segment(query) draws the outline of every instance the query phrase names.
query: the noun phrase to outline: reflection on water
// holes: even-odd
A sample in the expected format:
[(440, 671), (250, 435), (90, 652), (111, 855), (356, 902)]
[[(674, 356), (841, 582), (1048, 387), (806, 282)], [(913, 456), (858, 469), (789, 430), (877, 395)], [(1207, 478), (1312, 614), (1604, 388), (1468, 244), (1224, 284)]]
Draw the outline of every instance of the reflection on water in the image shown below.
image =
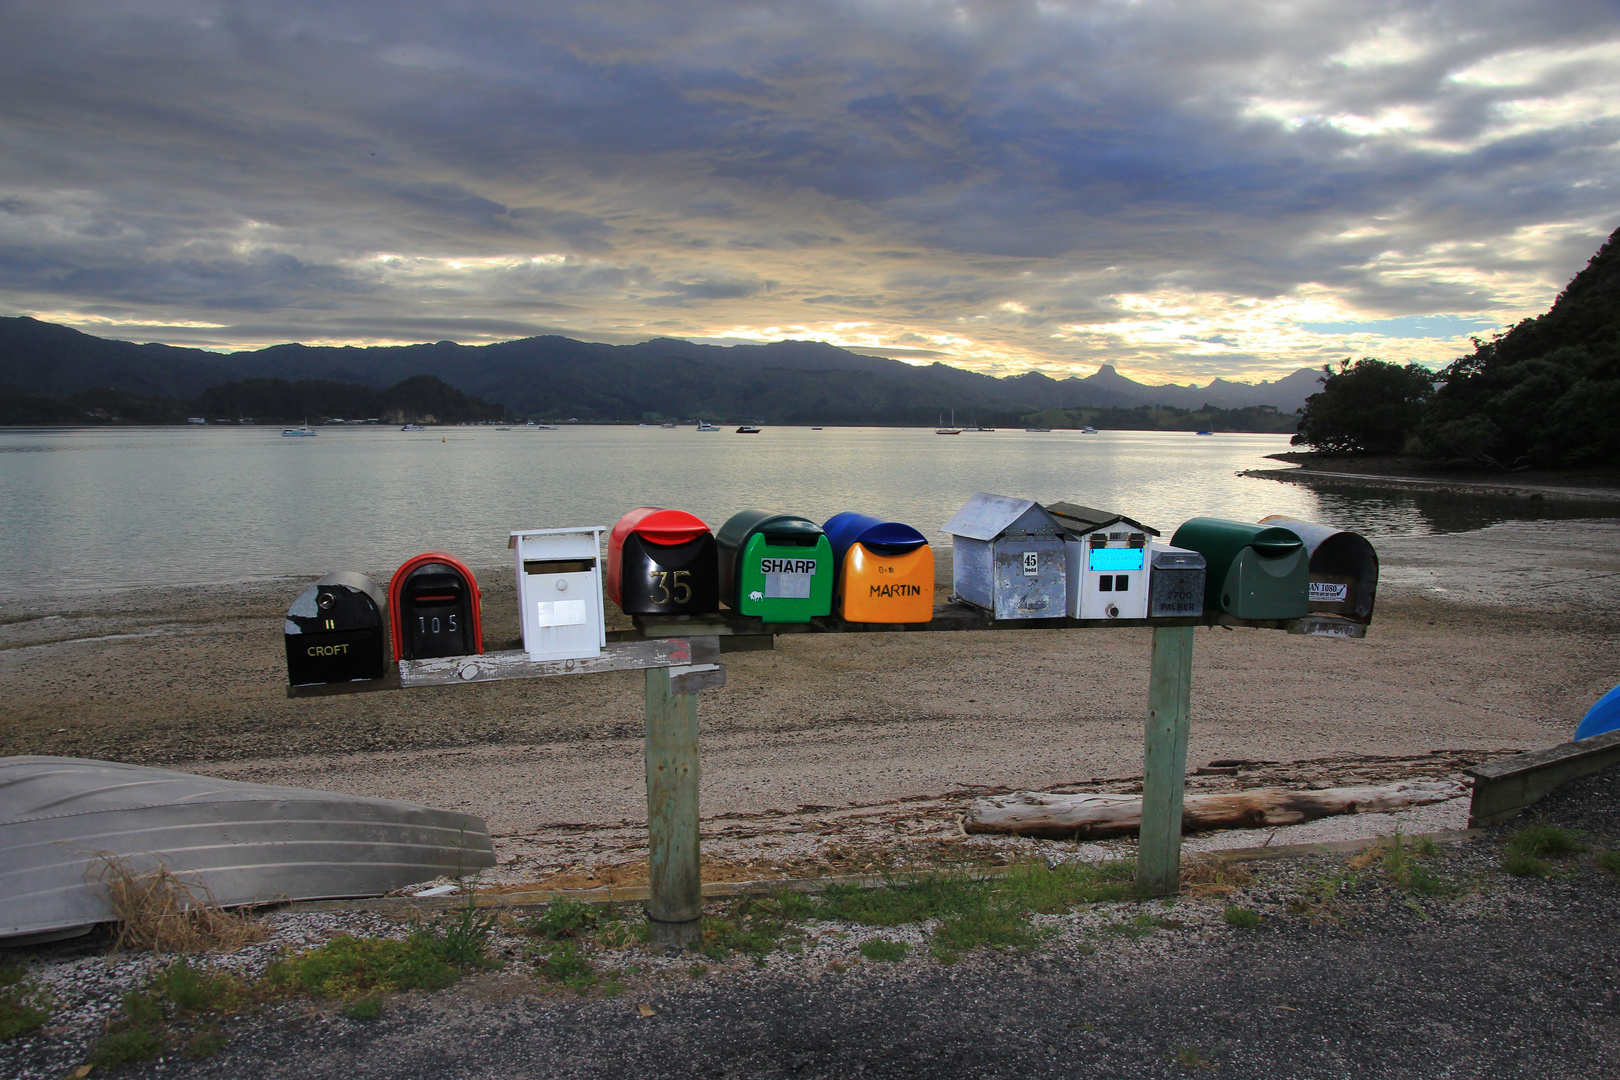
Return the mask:
[(634, 506), (661, 505), (690, 510), (715, 527), (737, 510), (757, 506), (823, 520), (840, 511), (857, 510), (911, 523), (939, 542), (938, 528), (975, 490), (1046, 500), (1063, 499), (1128, 514), (1169, 534), (1187, 517), (1205, 515), (1251, 521), (1277, 513), (1386, 536), (1469, 529), (1516, 518), (1600, 516), (1612, 507), (1295, 484), (1238, 476), (1240, 470), (1278, 467), (1265, 456), (1287, 449), (1286, 436), (1237, 434), (1197, 437), (1187, 433), (968, 432), (943, 438), (927, 430), (769, 428), (759, 435), (622, 427), (566, 427), (562, 430), (322, 428), (317, 439), (282, 439), (277, 428), (0, 429), (0, 597), (155, 584), (219, 583), (352, 569), (381, 574), (425, 549), (451, 550), (481, 571), (507, 565), (506, 538), (512, 529), (568, 525), (608, 525)]

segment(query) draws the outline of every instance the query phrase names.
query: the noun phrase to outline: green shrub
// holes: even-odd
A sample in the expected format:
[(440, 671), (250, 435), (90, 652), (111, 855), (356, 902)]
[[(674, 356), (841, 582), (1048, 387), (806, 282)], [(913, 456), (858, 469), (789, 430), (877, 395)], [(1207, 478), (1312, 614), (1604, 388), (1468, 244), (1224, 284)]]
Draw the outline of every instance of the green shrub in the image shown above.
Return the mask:
[(340, 935), (321, 945), (273, 965), (268, 976), (273, 985), (327, 998), (352, 999), (382, 992), (415, 989), (441, 989), (454, 984), (459, 978), (458, 968), (446, 958), (442, 940), (419, 931), (403, 941)]

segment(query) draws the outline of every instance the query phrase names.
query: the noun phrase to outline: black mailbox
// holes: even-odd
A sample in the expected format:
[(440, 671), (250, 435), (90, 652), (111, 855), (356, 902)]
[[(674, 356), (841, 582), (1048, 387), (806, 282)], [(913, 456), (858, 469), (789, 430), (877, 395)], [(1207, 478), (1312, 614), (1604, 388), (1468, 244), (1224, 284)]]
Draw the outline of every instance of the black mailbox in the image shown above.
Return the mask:
[(381, 678), (386, 664), (383, 596), (373, 581), (360, 573), (341, 571), (327, 575), (297, 597), (288, 610), (284, 624), (289, 681), (293, 685), (345, 682)]
[(394, 660), (470, 655), (483, 652), (481, 629), (481, 592), (472, 571), (453, 556), (440, 552), (428, 552), (404, 562), (391, 579), (388, 596)]
[(719, 576), (717, 547), (714, 536), (700, 519), (684, 511), (644, 507), (625, 513), (610, 533), (605, 582), (606, 595), (628, 615), (688, 615), (713, 613), (719, 611)]

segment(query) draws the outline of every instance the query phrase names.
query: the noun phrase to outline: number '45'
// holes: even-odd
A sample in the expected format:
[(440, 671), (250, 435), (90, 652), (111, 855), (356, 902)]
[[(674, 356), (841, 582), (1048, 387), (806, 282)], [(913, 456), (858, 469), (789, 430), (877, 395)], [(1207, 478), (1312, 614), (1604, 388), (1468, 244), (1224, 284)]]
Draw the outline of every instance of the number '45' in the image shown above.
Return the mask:
[(688, 604), (693, 596), (691, 585), (683, 579), (690, 577), (691, 571), (654, 571), (653, 576), (657, 582), (654, 593), (649, 597), (650, 602), (661, 606), (673, 602), (676, 606)]

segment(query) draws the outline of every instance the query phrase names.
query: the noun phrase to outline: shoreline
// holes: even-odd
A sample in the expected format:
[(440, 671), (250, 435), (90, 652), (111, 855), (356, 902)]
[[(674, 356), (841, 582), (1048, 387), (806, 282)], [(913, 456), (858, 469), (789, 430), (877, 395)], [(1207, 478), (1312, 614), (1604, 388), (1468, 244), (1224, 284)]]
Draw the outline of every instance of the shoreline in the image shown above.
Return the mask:
[(1491, 474), (1473, 473), (1420, 475), (1409, 459), (1381, 457), (1363, 458), (1318, 455), (1307, 451), (1266, 455), (1270, 459), (1289, 463), (1289, 468), (1262, 468), (1241, 470), (1237, 476), (1299, 484), (1434, 492), (1450, 494), (1600, 504), (1605, 503), (1620, 506), (1620, 478), (1591, 474), (1561, 477), (1556, 474), (1528, 473), (1516, 479)]

